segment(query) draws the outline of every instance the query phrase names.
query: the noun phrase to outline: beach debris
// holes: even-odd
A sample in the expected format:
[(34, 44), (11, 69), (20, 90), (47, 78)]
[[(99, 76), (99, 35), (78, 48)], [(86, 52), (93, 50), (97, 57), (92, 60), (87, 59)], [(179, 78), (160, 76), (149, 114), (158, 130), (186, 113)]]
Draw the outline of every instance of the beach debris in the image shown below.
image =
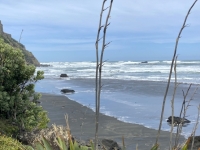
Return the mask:
[(71, 89), (62, 89), (61, 92), (64, 93), (74, 93), (75, 91)]
[[(185, 118), (182, 118), (174, 116), (173, 119), (174, 117), (174, 124), (182, 124), (180, 123), (184, 124), (192, 122)], [(172, 121), (172, 116), (170, 116), (169, 118), (168, 116), (167, 123), (168, 121), (171, 125)]]
[(61, 74), (60, 77), (68, 77), (68, 75), (66, 74)]

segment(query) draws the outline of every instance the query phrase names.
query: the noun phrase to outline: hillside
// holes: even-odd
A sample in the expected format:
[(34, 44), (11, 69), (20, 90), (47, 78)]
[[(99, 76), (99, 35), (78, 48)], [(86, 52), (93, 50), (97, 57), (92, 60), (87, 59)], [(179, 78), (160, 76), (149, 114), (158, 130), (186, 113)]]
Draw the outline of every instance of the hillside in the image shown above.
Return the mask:
[(27, 50), (26, 50), (25, 46), (14, 39), (12, 38), (11, 34), (5, 33), (3, 30), (3, 25), (1, 24), (1, 20), (0, 23), (0, 38), (3, 38), (5, 42), (9, 44), (14, 47), (21, 49), (24, 54), (26, 61), (28, 64), (32, 64), (36, 66), (40, 66), (40, 63), (39, 62), (32, 53)]

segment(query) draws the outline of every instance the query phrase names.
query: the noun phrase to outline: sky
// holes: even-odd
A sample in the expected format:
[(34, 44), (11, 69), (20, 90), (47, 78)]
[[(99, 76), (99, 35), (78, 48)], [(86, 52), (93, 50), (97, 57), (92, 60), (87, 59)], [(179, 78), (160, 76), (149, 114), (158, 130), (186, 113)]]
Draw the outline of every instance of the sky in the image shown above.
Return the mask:
[[(22, 31), (22, 34), (20, 42), (25, 45), (26, 49), (32, 52), (40, 62), (67, 61), (96, 61), (96, 53), (95, 44), (99, 23), (100, 13), (103, 0), (20, 0), (16, 1), (12, 0), (0, 0), (0, 19), (3, 26), (4, 32), (11, 34), (14, 39), (19, 40)], [(104, 60), (111, 61), (128, 61), (161, 60), (171, 60), (173, 55), (176, 39), (183, 23), (185, 17), (194, 0), (135, 0), (113, 0), (113, 4), (109, 21), (110, 23), (107, 29), (106, 42), (111, 42), (104, 52)], [(188, 27), (183, 30), (179, 43), (177, 54), (179, 60), (200, 60), (200, 2), (197, 2), (193, 8), (187, 22)], [(103, 25), (105, 22), (105, 17), (108, 11), (105, 11), (103, 17)], [(107, 0), (105, 8), (109, 5), (110, 0)], [(101, 49), (101, 40), (98, 48)]]

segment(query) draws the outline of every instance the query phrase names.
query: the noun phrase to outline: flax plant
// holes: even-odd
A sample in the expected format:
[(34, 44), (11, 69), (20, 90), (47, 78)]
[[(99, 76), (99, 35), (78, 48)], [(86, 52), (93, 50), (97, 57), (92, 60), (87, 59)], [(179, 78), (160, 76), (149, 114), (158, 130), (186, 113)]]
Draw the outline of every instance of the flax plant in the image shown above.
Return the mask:
[(173, 56), (170, 68), (170, 72), (169, 75), (166, 89), (163, 100), (162, 109), (161, 113), (159, 126), (157, 135), (155, 145), (159, 144), (158, 143), (159, 138), (162, 125), (163, 118), (165, 106), (166, 99), (168, 92), (171, 79), (173, 67), (174, 67), (175, 58), (176, 58), (177, 51), (179, 40), (181, 37), (182, 31), (183, 31), (185, 27), (187, 27), (186, 23), (189, 15), (192, 9), (198, 0), (195, 0), (189, 9), (186, 15), (182, 26), (176, 39), (176, 42)]
[(171, 101), (172, 115), (171, 114), (172, 118), (171, 127), (170, 136), (170, 140), (169, 147), (170, 145), (170, 150), (172, 150), (172, 136), (174, 125), (174, 101), (176, 93), (177, 88), (179, 84), (177, 82), (177, 73), (176, 69), (177, 65), (177, 57), (179, 56), (176, 56), (174, 66), (175, 81), (174, 84), (174, 91), (173, 96)]
[(198, 89), (198, 87), (196, 88), (195, 89), (192, 95), (188, 101), (187, 98), (187, 97), (191, 88), (192, 84), (190, 84), (185, 94), (184, 90), (183, 92), (182, 90), (183, 94), (183, 99), (184, 97), (183, 101), (182, 106), (179, 117), (182, 118), (180, 124), (177, 125), (177, 130), (175, 140), (175, 146), (173, 147), (177, 147), (180, 135), (182, 131), (182, 127), (184, 120), (186, 116), (187, 111), (188, 107), (189, 109), (190, 103), (193, 99), (193, 98), (196, 93)]
[[(99, 122), (100, 104), (100, 97), (102, 85), (101, 80), (102, 76), (103, 58), (105, 48), (110, 44), (110, 42), (106, 43), (106, 33), (107, 29), (110, 24), (108, 21), (109, 20), (112, 7), (113, 0), (110, 0), (110, 3), (108, 7), (104, 8), (107, 0), (104, 0), (102, 6), (101, 12), (100, 14), (99, 27), (98, 29), (96, 43), (95, 42), (96, 50), (96, 81), (95, 79), (96, 86), (95, 93), (96, 111), (95, 122), (96, 126), (95, 135), (95, 150), (99, 149), (98, 148), (98, 130)], [(108, 8), (108, 11), (105, 23), (106, 24), (102, 25), (102, 20), (103, 14)], [(103, 42), (102, 40), (101, 52), (100, 53), (101, 55), (99, 56), (99, 42), (102, 38)], [(102, 27), (103, 29), (103, 36), (104, 37), (100, 38), (100, 34)]]
[(199, 122), (200, 110), (200, 105), (199, 103), (198, 109), (198, 113), (196, 123), (194, 127), (191, 135), (192, 139), (192, 141), (191, 150), (192, 150), (194, 145), (194, 141), (195, 133), (198, 127)]

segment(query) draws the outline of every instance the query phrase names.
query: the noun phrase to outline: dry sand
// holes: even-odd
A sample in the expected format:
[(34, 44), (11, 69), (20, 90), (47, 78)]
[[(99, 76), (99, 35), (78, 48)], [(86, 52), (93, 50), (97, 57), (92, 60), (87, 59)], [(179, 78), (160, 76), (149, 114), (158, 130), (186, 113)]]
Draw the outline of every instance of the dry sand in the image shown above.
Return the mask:
[[(48, 112), (48, 116), (50, 120), (49, 126), (54, 123), (58, 125), (66, 125), (66, 122), (64, 118), (64, 114), (68, 114), (69, 118), (69, 123), (72, 135), (81, 140), (85, 140), (94, 139), (95, 129), (95, 113), (89, 108), (69, 99), (65, 96), (59, 95), (43, 94), (42, 98), (40, 99), (42, 107)], [(139, 150), (150, 150), (152, 146), (155, 142), (157, 134), (157, 130), (147, 128), (141, 125), (133, 124), (129, 123), (125, 123), (116, 119), (116, 118), (108, 116), (101, 114), (99, 121), (99, 138), (101, 139), (103, 138), (115, 140), (120, 146), (122, 142), (122, 136), (124, 136), (126, 146), (128, 150), (135, 150), (137, 144)], [(159, 142), (161, 150), (169, 150), (169, 141), (170, 133), (166, 131), (161, 131)], [(184, 141), (184, 137), (181, 137), (181, 141)]]

